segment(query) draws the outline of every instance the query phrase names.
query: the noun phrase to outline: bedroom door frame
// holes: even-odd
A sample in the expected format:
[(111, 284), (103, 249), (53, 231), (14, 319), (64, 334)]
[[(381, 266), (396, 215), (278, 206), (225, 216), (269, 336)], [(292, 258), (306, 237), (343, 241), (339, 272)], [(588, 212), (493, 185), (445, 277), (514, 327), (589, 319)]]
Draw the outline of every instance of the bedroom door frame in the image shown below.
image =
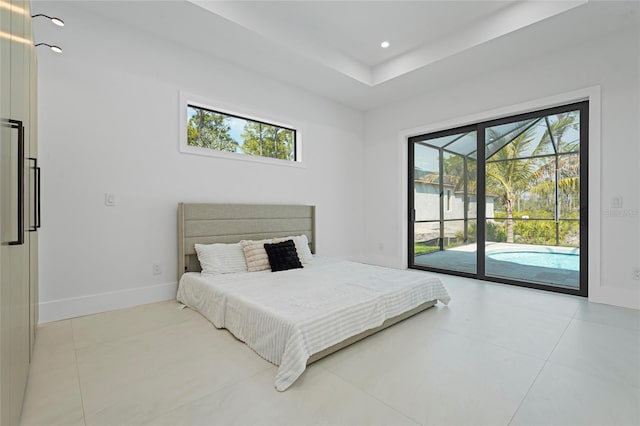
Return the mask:
[[(588, 279), (589, 239), (589, 106), (589, 100), (569, 102), (554, 107), (538, 109), (527, 112), (474, 123), (472, 124), (408, 137), (408, 184), (407, 201), (408, 205), (407, 252), (408, 268), (429, 271), (524, 287), (587, 297), (589, 285)], [(485, 137), (486, 129), (498, 125), (556, 114), (571, 111), (580, 111), (580, 150), (579, 154), (580, 164), (580, 201), (579, 206), (580, 258), (579, 285), (578, 289), (486, 275), (485, 261), (486, 221), (486, 182)], [(414, 167), (415, 163), (414, 146), (420, 140), (424, 140), (425, 136), (432, 138), (469, 130), (475, 128), (477, 131), (477, 199), (484, 202), (477, 202), (477, 231), (476, 274), (415, 264), (414, 246), (415, 240), (414, 227), (416, 220), (415, 206)], [(444, 196), (441, 191), (440, 200)]]

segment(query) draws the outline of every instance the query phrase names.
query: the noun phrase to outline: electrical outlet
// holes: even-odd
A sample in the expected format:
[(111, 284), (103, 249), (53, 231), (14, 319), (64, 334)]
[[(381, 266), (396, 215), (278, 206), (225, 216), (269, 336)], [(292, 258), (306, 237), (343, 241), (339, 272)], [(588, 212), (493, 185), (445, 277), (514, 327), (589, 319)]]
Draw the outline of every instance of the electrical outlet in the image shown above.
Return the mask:
[(160, 264), (154, 263), (153, 265), (152, 272), (153, 270), (153, 275), (159, 275), (163, 272), (162, 271)]
[(632, 269), (632, 278), (635, 280), (640, 280), (640, 268), (638, 267), (636, 267)]

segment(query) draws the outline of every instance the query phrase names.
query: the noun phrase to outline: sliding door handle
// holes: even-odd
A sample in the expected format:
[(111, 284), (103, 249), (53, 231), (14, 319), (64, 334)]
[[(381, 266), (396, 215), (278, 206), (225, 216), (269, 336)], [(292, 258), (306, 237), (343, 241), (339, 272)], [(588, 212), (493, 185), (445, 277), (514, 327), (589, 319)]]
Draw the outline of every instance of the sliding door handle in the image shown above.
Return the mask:
[(18, 132), (17, 173), (17, 239), (6, 242), (5, 244), (10, 245), (20, 245), (24, 244), (24, 127), (22, 121), (2, 118), (0, 120), (0, 124), (3, 127), (7, 127)]

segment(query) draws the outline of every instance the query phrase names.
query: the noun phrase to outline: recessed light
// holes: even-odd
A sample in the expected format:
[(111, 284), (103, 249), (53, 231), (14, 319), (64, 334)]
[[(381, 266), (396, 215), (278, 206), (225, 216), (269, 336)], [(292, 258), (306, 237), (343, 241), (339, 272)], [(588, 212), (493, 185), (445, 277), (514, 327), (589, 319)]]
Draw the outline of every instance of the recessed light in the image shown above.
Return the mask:
[(387, 41), (384, 41), (379, 45), (383, 48), (388, 48), (390, 45), (391, 44)]

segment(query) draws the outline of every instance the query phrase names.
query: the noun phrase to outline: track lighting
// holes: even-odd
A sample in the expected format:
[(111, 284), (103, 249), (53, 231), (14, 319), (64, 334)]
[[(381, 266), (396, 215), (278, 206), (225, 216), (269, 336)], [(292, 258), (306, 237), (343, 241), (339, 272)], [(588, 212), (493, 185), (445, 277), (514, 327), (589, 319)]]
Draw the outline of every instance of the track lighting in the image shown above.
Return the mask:
[(58, 26), (62, 26), (61, 27), (65, 25), (63, 20), (59, 18), (55, 17), (53, 17), (43, 14), (35, 14), (37, 15), (32, 15), (32, 18), (39, 17), (44, 17), (49, 19), (53, 23)]
[(53, 52), (58, 53), (62, 53), (62, 48), (56, 45), (52, 45), (45, 43), (39, 43), (34, 46), (37, 47), (43, 45), (49, 47)]

